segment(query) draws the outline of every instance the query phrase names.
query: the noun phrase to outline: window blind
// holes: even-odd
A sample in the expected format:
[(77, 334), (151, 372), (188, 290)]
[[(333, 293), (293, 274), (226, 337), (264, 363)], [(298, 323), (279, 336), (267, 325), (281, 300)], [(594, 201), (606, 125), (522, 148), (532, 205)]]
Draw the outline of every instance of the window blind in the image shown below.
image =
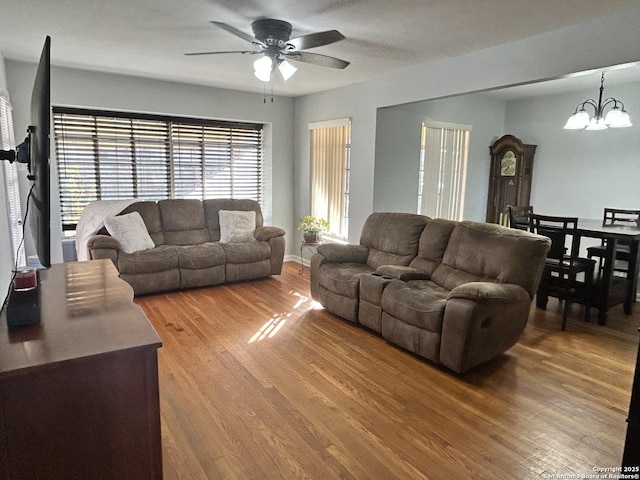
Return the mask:
[(329, 222), (329, 235), (338, 239), (346, 239), (348, 234), (349, 189), (350, 177), (350, 146), (351, 128), (350, 121), (348, 119), (329, 122), (320, 122), (309, 125), (310, 131), (311, 159), (311, 214), (316, 217), (323, 218)]
[(74, 229), (86, 204), (92, 201), (137, 198), (145, 200), (159, 200), (169, 198), (249, 198), (262, 202), (262, 139), (263, 125), (129, 113), (53, 107), (55, 145), (59, 176), (61, 216), (64, 229)]
[(418, 193), (418, 213), (434, 218), (445, 218), (455, 220), (462, 220), (463, 214), (466, 173), (469, 139), (471, 127), (466, 125), (437, 122), (423, 122), (422, 127), (420, 157), (420, 167)]
[[(14, 257), (14, 263), (19, 266), (26, 264), (24, 248), (22, 243), (23, 233), (23, 223), (19, 191), (19, 185), (17, 164), (8, 162), (3, 162), (6, 182), (6, 192), (8, 204), (12, 249)], [(16, 149), (13, 125), (12, 108), (8, 98), (0, 91), (0, 148), (5, 150)]]

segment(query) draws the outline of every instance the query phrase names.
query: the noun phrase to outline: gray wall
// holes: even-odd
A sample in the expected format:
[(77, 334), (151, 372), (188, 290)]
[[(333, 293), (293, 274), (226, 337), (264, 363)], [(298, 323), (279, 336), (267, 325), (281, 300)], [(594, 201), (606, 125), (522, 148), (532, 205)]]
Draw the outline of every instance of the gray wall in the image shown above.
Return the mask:
[(379, 109), (377, 117), (373, 202), (373, 211), (403, 211), (416, 213), (417, 209), (417, 198), (421, 123), (424, 119), (472, 125), (469, 146), (464, 212), (464, 219), (483, 221), (486, 216), (486, 207), (490, 161), (487, 148), (504, 131), (505, 101), (485, 94), (474, 94)]
[(640, 209), (640, 82), (625, 84), (605, 85), (605, 94), (623, 101), (635, 126), (628, 128), (597, 131), (575, 130), (564, 130), (562, 126), (577, 104), (589, 98), (597, 98), (599, 85), (598, 79), (594, 75), (594, 85), (592, 89), (507, 102), (505, 122), (508, 131), (526, 142), (538, 145), (534, 161), (531, 203), (536, 211), (552, 215), (565, 215), (589, 218), (601, 218), (604, 207)]
[[(539, 213), (601, 219), (603, 207), (640, 208), (640, 189), (637, 184), (640, 174), (640, 124), (637, 119), (634, 127), (593, 132), (564, 130), (562, 126), (577, 104), (598, 94), (599, 80), (595, 75), (593, 89), (538, 96), (523, 99), (506, 101), (486, 93), (471, 94), (380, 109), (377, 120), (373, 205), (374, 211), (416, 211), (419, 137), (420, 122), (423, 118), (472, 124), (464, 219), (485, 221), (490, 162), (488, 146), (503, 134), (513, 134), (524, 142), (538, 145), (534, 163), (531, 203)], [(632, 118), (640, 118), (640, 82), (606, 86), (605, 94), (623, 101)]]
[[(296, 218), (308, 213), (310, 203), (309, 188), (309, 137), (307, 126), (309, 122), (344, 117), (352, 117), (351, 171), (352, 177), (350, 208), (349, 241), (357, 242), (364, 222), (373, 209), (376, 132), (376, 115), (378, 108), (402, 104), (558, 77), (576, 72), (640, 60), (640, 28), (640, 3), (595, 21), (584, 23), (524, 39), (520, 41), (414, 67), (360, 84), (296, 99), (294, 128), (295, 148), (294, 198)], [(472, 212), (468, 202), (487, 202), (479, 190), (467, 202), (467, 214)], [(476, 180), (481, 183), (488, 182), (488, 177)], [(482, 212), (482, 207), (474, 208), (476, 212)]]
[[(291, 137), (294, 103), (292, 98), (276, 97), (273, 103), (264, 103), (262, 95), (133, 77), (65, 68), (52, 68), (52, 105), (60, 105), (142, 112), (267, 123), (267, 133), (265, 145), (265, 202), (264, 213), (266, 222), (284, 228), (288, 234), (289, 252), (296, 253), (290, 241), (290, 232), (294, 229), (292, 203), (293, 141)], [(29, 105), (36, 64), (13, 61), (6, 61), (8, 85), (14, 110), (14, 120), (17, 139), (25, 132), (29, 121)], [(52, 259), (53, 263), (62, 261), (60, 215), (57, 184), (57, 166), (53, 154), (51, 168), (53, 177), (51, 194), (52, 202)]]

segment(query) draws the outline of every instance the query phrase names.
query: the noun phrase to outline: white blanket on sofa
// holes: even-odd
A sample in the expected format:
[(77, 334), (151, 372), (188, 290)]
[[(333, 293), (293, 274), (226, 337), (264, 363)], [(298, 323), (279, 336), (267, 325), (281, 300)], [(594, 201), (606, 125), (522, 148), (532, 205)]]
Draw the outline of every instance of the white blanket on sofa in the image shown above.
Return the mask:
[(90, 202), (84, 209), (76, 229), (76, 247), (77, 257), (79, 261), (91, 260), (87, 246), (89, 238), (100, 230), (104, 225), (104, 220), (118, 214), (127, 207), (133, 203), (140, 201), (140, 199), (128, 199), (126, 200), (106, 200)]

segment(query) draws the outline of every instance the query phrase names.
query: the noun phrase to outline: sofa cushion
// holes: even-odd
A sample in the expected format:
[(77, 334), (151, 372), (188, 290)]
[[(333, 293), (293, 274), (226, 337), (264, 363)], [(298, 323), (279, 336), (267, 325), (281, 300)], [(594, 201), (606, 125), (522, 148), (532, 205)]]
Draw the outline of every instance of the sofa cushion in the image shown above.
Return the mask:
[(321, 266), (318, 275), (319, 285), (334, 293), (352, 298), (358, 298), (360, 275), (372, 273), (375, 271), (365, 264), (355, 263), (343, 263), (333, 264), (329, 263)]
[(210, 241), (210, 236), (206, 226), (203, 204), (202, 200), (190, 199), (169, 199), (158, 202), (164, 233), (166, 244), (173, 245), (191, 245), (198, 244)]
[(122, 250), (127, 253), (133, 253), (138, 251), (150, 249), (156, 247), (148, 232), (145, 224), (142, 218), (138, 212), (131, 213), (107, 218), (104, 222), (106, 228), (110, 235), (118, 241)]
[(249, 199), (207, 199), (202, 202), (205, 214), (205, 222), (210, 234), (211, 241), (218, 241), (220, 238), (220, 229), (219, 210), (244, 211), (255, 211), (255, 228), (263, 226), (263, 217), (260, 205), (257, 201)]
[(221, 243), (219, 244), (224, 251), (226, 256), (226, 262), (238, 264), (258, 262), (258, 261), (269, 260), (271, 253), (271, 248), (267, 242), (252, 242), (250, 243)]
[(174, 247), (178, 256), (179, 266), (182, 269), (202, 269), (217, 266), (224, 265), (226, 257), (223, 248), (217, 243), (208, 242), (196, 245), (186, 245)]
[(370, 215), (364, 224), (359, 244), (369, 248), (370, 252), (367, 261), (368, 265), (374, 269), (387, 264), (408, 265), (417, 254), (420, 235), (430, 218), (425, 216), (407, 213), (389, 213), (375, 212)]
[(254, 236), (255, 226), (255, 211), (245, 211), (219, 210), (220, 234), (220, 242), (225, 243), (245, 243), (257, 241)]
[(128, 254), (124, 252), (119, 253), (117, 267), (120, 274), (136, 274), (164, 272), (169, 270), (178, 268), (178, 256), (176, 250), (173, 246), (166, 245), (162, 245), (149, 250), (140, 251), (132, 254)]
[(428, 280), (416, 280), (407, 282), (391, 282), (384, 291), (382, 297), (382, 306), (384, 311), (390, 315), (406, 323), (425, 330), (440, 333), (442, 329), (442, 321), (449, 291)]
[(545, 237), (536, 236), (524, 231), (508, 228), (493, 224), (464, 221), (455, 226), (444, 254), (442, 264), (436, 268), (431, 279), (442, 287), (451, 290), (461, 284), (474, 281), (491, 281), (501, 283), (513, 283), (526, 289), (532, 299), (535, 294), (541, 269), (540, 258), (545, 258), (549, 243)]
[(141, 216), (153, 241), (156, 246), (164, 244), (164, 234), (158, 204), (154, 201), (140, 201), (132, 204), (123, 210), (120, 214), (125, 214), (133, 212), (138, 212)]
[(432, 219), (426, 226), (420, 237), (418, 251), (418, 256), (411, 261), (410, 266), (423, 272), (429, 276), (431, 276), (435, 270), (441, 263), (452, 232), (457, 222), (451, 220), (441, 219)]

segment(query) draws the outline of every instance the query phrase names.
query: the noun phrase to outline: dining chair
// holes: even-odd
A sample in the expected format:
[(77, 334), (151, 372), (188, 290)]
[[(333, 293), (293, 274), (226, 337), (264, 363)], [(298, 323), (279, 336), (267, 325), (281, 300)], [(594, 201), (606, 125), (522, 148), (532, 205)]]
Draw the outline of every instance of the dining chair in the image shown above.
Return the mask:
[[(640, 210), (604, 208), (603, 226), (614, 225), (636, 225), (640, 226)], [(628, 263), (630, 259), (630, 242), (618, 241), (616, 248), (614, 266), (614, 271), (623, 272), (627, 273), (628, 267)], [(603, 268), (607, 247), (606, 240), (603, 239), (600, 245), (589, 247), (587, 249), (587, 258), (597, 257), (599, 270)], [(623, 266), (615, 265), (615, 261), (622, 261), (627, 263)]]
[(508, 208), (509, 222), (509, 227), (522, 230), (528, 230), (530, 222), (529, 221), (529, 216), (533, 211), (533, 206), (510, 206), (509, 204)]
[[(536, 305), (545, 309), (549, 295), (565, 302), (562, 317), (562, 330), (566, 330), (568, 308), (571, 303), (576, 302), (585, 304), (585, 321), (589, 321), (590, 313), (590, 293), (593, 282), (593, 276), (595, 265), (595, 260), (579, 256), (579, 250), (580, 238), (577, 233), (578, 217), (564, 217), (534, 214), (529, 215), (530, 223), (530, 231), (550, 238), (552, 243), (545, 264), (540, 284), (537, 293)], [(578, 281), (578, 274), (583, 274), (584, 280)]]

